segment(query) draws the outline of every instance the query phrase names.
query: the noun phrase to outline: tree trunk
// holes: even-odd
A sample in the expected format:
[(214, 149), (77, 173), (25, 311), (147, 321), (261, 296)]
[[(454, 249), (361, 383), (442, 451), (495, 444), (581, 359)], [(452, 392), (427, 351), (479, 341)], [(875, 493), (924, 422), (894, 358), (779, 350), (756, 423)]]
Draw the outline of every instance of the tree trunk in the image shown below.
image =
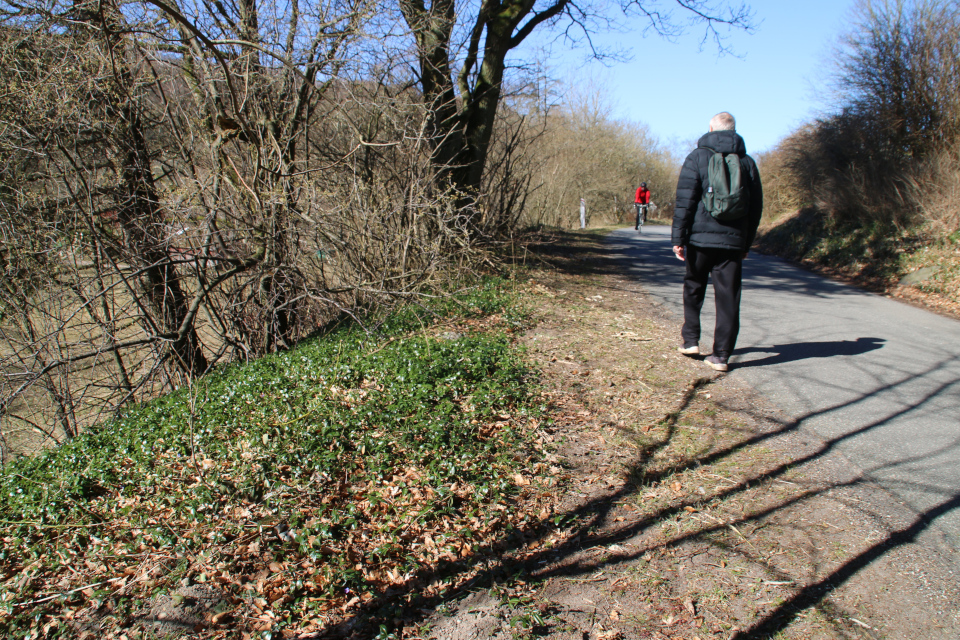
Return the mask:
[[(422, 0), (400, 0), (400, 8), (416, 40), (421, 78), (421, 86), (429, 114), (428, 127), (433, 153), (432, 159), (440, 175), (463, 196), (469, 199), (479, 194), (486, 166), (490, 143), (501, 98), (506, 55), (528, 36), (536, 26), (562, 12), (569, 0), (557, 0), (545, 10), (531, 16), (535, 0), (483, 0), (477, 16), (465, 61), (458, 78), (459, 97), (455, 86), (449, 55), (451, 39), (456, 20), (454, 0), (435, 0), (427, 10)], [(483, 41), (483, 54), (473, 86), (469, 84), (469, 77), (477, 61), (481, 41)], [(527, 23), (518, 30), (520, 23), (529, 16)]]
[(163, 334), (171, 337), (172, 350), (180, 367), (191, 374), (203, 374), (209, 367), (194, 325), (183, 326), (188, 310), (187, 298), (181, 286), (179, 277), (164, 242), (164, 220), (159, 206), (157, 192), (152, 173), (141, 121), (134, 106), (125, 103), (119, 110), (125, 134), (120, 142), (124, 147), (121, 152), (122, 190), (118, 211), (118, 220), (123, 230), (125, 249), (145, 266), (143, 281), (146, 297), (152, 307), (158, 327)]
[(121, 35), (123, 22), (122, 14), (115, 6), (104, 3), (76, 2), (74, 6), (78, 23), (91, 25), (113, 60), (113, 91), (103, 93), (104, 109), (109, 118), (117, 123), (114, 144), (116, 151), (115, 163), (120, 183), (117, 196), (117, 219), (123, 231), (123, 244), (129, 260), (145, 268), (142, 283), (145, 296), (152, 308), (154, 329), (171, 341), (171, 347), (179, 366), (188, 373), (196, 374), (205, 372), (209, 368), (193, 323), (186, 323), (188, 303), (163, 237), (165, 221), (160, 206), (143, 124), (136, 101), (136, 82), (129, 63), (130, 54)]

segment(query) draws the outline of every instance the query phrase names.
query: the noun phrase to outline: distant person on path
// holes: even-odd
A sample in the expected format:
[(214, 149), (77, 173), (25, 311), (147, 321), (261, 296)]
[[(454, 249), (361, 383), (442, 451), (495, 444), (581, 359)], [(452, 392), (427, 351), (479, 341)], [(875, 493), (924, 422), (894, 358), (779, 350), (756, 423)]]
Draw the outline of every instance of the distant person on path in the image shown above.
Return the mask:
[(635, 207), (637, 216), (636, 219), (635, 230), (639, 230), (641, 224), (645, 222), (646, 218), (646, 210), (651, 200), (651, 194), (647, 187), (646, 182), (641, 182), (640, 187), (637, 189), (635, 197)]
[(713, 353), (704, 360), (716, 371), (726, 371), (738, 336), (742, 278), (742, 262), (754, 240), (761, 217), (763, 205), (762, 185), (756, 163), (746, 152), (745, 143), (735, 130), (735, 118), (723, 111), (711, 119), (708, 133), (700, 138), (697, 148), (687, 156), (678, 178), (672, 233), (673, 253), (687, 265), (683, 289), (684, 320), (680, 353), (698, 357), (701, 328), (700, 313), (704, 301), (708, 277), (712, 275), (716, 307)]

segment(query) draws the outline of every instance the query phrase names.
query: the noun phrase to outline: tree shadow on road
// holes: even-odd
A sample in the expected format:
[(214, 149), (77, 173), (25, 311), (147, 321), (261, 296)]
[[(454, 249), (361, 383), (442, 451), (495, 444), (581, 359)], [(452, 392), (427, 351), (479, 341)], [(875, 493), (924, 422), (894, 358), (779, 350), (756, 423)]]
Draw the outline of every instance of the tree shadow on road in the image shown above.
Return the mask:
[(624, 257), (607, 251), (606, 230), (597, 230), (579, 233), (560, 229), (541, 229), (527, 237), (522, 252), (514, 249), (506, 260), (513, 265), (536, 268), (543, 267), (563, 273), (581, 276), (623, 274)]
[[(478, 549), (473, 557), (423, 568), (404, 590), (391, 593), (391, 601), (399, 596), (410, 603), (403, 611), (406, 626), (415, 626), (436, 608), (479, 589), (487, 589), (521, 574), (525, 580), (542, 582), (554, 578), (585, 581), (612, 566), (639, 561), (653, 552), (678, 548), (692, 542), (715, 548), (719, 553), (753, 565), (772, 584), (782, 585), (782, 602), (758, 615), (748, 627), (733, 631), (738, 640), (769, 638), (791, 626), (805, 611), (818, 610), (840, 633), (874, 637), (830, 600), (830, 595), (864, 570), (900, 548), (916, 543), (940, 518), (960, 508), (960, 494), (932, 487), (920, 487), (940, 497), (927, 509), (919, 510), (840, 561), (820, 559), (806, 576), (789, 572), (772, 560), (762, 542), (744, 531), (763, 529), (773, 517), (822, 497), (848, 504), (878, 521), (887, 519), (885, 514), (872, 514), (857, 500), (835, 494), (850, 490), (876, 490), (871, 475), (857, 473), (839, 482), (806, 481), (796, 472), (833, 453), (841, 442), (876, 428), (894, 416), (872, 422), (856, 432), (822, 442), (803, 455), (758, 468), (738, 478), (719, 484), (704, 495), (690, 492), (636, 518), (614, 517), (625, 503), (641, 502), (643, 495), (681, 477), (684, 472), (725, 468), (743, 453), (800, 430), (805, 420), (855, 404), (856, 400), (777, 425), (777, 429), (743, 433), (739, 439), (660, 468), (651, 463), (657, 452), (669, 448), (684, 428), (679, 425), (699, 395), (717, 385), (719, 378), (700, 378), (686, 389), (675, 410), (662, 418), (654, 438), (625, 430), (620, 435), (633, 440), (639, 454), (624, 468), (615, 486), (572, 509), (534, 520), (490, 546)], [(760, 501), (738, 514), (723, 505), (743, 499), (751, 491), (780, 482), (795, 489), (774, 502)], [(468, 571), (473, 577), (430, 598), (417, 595), (424, 584)], [(384, 601), (375, 602), (347, 624), (355, 625), (362, 619), (382, 620)], [(812, 540), (825, 541), (824, 536), (796, 522), (792, 525)], [(592, 549), (604, 550), (599, 557), (585, 553)], [(498, 559), (502, 554), (513, 558), (504, 562)], [(632, 551), (621, 545), (632, 540)], [(678, 522), (675, 533), (667, 533)], [(655, 529), (659, 534), (644, 536)]]

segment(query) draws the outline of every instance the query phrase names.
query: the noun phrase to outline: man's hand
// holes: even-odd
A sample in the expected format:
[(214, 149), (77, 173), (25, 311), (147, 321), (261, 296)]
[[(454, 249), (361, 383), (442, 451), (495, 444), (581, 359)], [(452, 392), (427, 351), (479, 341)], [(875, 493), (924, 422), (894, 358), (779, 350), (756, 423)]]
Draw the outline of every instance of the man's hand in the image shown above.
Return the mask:
[(685, 261), (685, 246), (673, 246), (673, 251), (676, 257), (681, 261)]
[(746, 259), (749, 253), (749, 251), (744, 251), (742, 255), (742, 259)]

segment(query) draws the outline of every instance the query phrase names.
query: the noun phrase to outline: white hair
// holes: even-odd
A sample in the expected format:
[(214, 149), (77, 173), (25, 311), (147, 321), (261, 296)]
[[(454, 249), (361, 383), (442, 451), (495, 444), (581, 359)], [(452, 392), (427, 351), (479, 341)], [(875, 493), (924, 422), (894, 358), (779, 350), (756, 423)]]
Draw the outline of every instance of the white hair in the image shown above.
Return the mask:
[(723, 131), (727, 130), (735, 132), (736, 126), (735, 118), (728, 112), (720, 112), (714, 116), (710, 121), (710, 131)]

